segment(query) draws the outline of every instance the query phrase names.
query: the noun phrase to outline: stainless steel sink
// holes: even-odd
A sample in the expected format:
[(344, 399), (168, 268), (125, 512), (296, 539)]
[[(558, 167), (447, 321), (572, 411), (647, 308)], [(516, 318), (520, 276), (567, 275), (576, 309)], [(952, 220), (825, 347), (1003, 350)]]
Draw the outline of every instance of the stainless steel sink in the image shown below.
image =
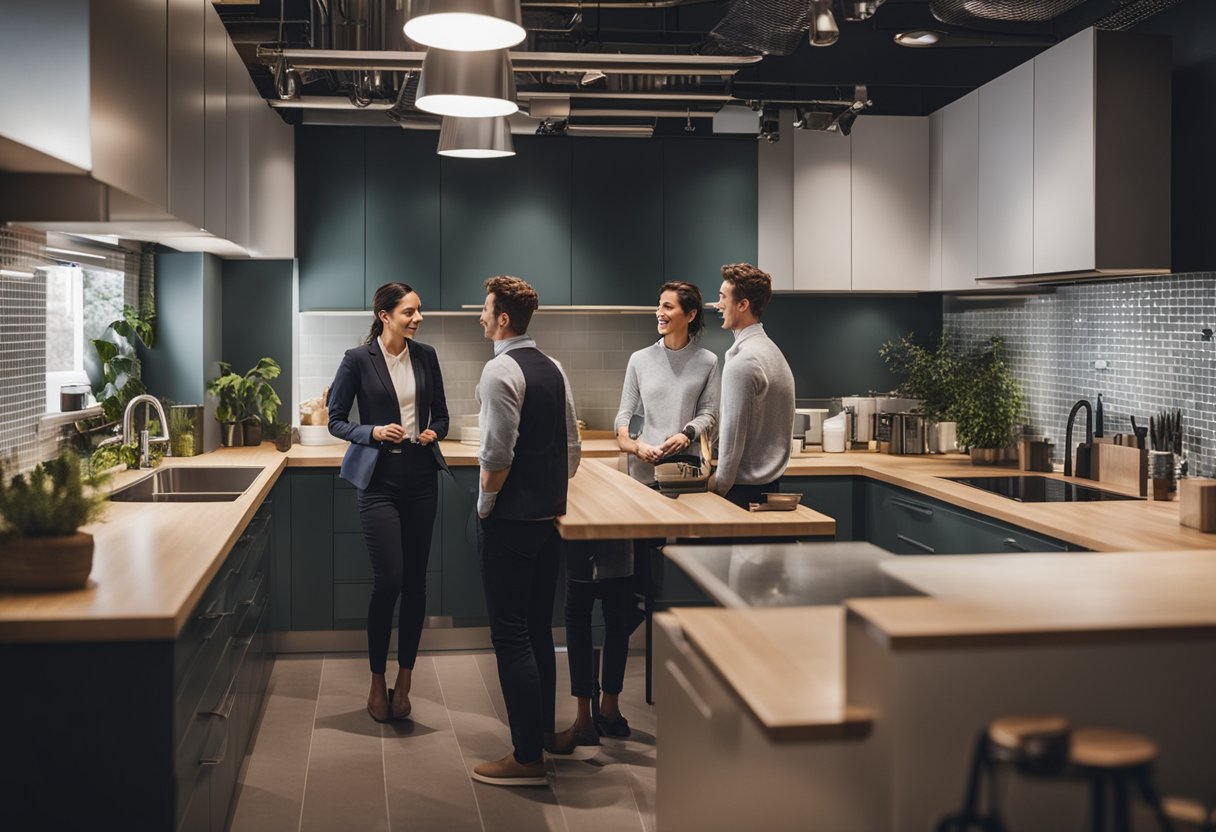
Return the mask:
[(260, 467), (237, 467), (218, 466), (214, 467), (176, 467), (162, 469), (111, 494), (109, 499), (119, 502), (216, 502), (233, 501), (243, 494), (264, 469)]

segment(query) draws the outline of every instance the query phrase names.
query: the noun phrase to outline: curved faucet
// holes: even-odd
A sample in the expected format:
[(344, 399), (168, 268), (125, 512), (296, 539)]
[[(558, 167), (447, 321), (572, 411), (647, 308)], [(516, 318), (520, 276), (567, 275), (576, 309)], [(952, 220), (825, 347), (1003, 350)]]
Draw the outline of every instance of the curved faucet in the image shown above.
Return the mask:
[(1086, 478), (1090, 478), (1090, 460), (1089, 455), (1093, 442), (1093, 430), (1092, 409), (1089, 401), (1083, 399), (1074, 404), (1068, 416), (1066, 428), (1064, 476), (1073, 476), (1073, 460), (1074, 450), (1071, 439), (1074, 419), (1079, 410), (1084, 408), (1086, 412), (1086, 435), (1085, 456), (1083, 460), (1079, 451), (1077, 451), (1077, 476)]
[(124, 412), (122, 424), (122, 440), (124, 444), (131, 444), (134, 427), (134, 408), (139, 404), (151, 405), (155, 411), (159, 420), (161, 428), (161, 435), (156, 437), (149, 437), (146, 429), (140, 431), (139, 440), (139, 468), (151, 468), (151, 463), (149, 451), (150, 444), (162, 442), (168, 443), (170, 439), (168, 432), (168, 423), (163, 409), (158, 399), (148, 394), (141, 394), (131, 399)]

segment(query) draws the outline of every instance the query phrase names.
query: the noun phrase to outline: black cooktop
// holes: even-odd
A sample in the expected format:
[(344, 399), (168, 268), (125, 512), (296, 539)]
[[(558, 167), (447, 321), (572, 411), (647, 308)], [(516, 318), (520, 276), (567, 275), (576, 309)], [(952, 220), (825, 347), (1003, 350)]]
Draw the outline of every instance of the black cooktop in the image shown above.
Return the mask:
[(1098, 489), (1040, 476), (1025, 476), (973, 477), (960, 477), (944, 478), (1022, 502), (1081, 502), (1115, 500), (1135, 500), (1140, 498)]

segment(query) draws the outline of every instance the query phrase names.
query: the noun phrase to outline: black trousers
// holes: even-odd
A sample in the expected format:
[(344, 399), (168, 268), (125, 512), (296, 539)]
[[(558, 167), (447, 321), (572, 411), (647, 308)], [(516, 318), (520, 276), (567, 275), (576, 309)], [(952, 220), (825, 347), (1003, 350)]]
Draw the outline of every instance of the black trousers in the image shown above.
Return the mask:
[(412, 669), (415, 663), (426, 610), (426, 573), (438, 500), (438, 467), (432, 450), (427, 446), (403, 444), (401, 453), (382, 453), (368, 488), (358, 492), (358, 509), (375, 581), (369, 604), (367, 622), (369, 660), (372, 673), (385, 674), (395, 606), (400, 598), (398, 661), (400, 667)]
[(779, 478), (767, 484), (755, 485), (747, 485), (737, 484), (731, 487), (724, 496), (726, 500), (746, 510), (751, 502), (760, 503), (766, 501), (762, 495), (766, 492), (778, 492), (781, 480)]
[(542, 759), (544, 733), (553, 732), (556, 684), (556, 665), (552, 635), (552, 619), (561, 550), (559, 535), (552, 520), (530, 521), (497, 520), (492, 517), (481, 521), (480, 541), (483, 581), (491, 632), (516, 760), (526, 765)]
[(605, 623), (602, 686), (604, 693), (616, 695), (622, 691), (628, 653), (629, 637), (645, 617), (638, 608), (633, 576), (588, 581), (568, 579), (565, 612), (566, 633), (572, 696), (587, 698), (594, 697), (594, 658), (592, 634), (592, 613), (595, 600), (600, 599)]

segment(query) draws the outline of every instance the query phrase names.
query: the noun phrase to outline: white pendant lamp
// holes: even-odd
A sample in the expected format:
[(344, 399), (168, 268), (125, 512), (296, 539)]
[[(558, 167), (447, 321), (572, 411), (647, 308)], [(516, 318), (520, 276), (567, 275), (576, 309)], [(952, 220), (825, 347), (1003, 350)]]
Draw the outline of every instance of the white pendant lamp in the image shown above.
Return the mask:
[(481, 118), (511, 115), (517, 111), (515, 79), (506, 49), (481, 52), (463, 52), (432, 48), (428, 49), (424, 59), (414, 104), (421, 110), (439, 115), (467, 118)]
[(416, 4), (417, 12), (403, 26), (406, 37), (421, 45), (459, 51), (480, 51), (509, 48), (523, 41), (527, 33), (522, 26), (519, 0), (422, 0)]
[(509, 123), (506, 117), (474, 118), (445, 117), (441, 124), (438, 149), (439, 155), (460, 158), (478, 159), (507, 157), (515, 155)]

